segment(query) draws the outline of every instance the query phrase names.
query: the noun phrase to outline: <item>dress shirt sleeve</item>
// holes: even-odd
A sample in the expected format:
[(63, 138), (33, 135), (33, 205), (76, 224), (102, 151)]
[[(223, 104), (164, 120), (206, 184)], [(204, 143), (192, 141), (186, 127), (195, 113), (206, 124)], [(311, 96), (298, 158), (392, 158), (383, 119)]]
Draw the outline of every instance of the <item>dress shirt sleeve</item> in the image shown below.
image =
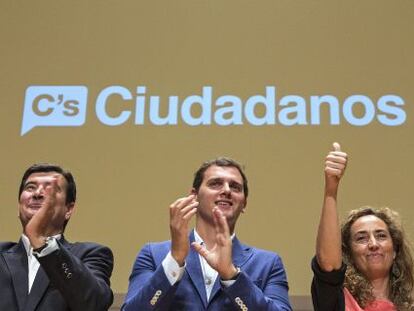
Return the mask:
[(33, 251), (33, 253), (37, 258), (46, 256), (59, 249), (59, 246), (56, 239), (55, 238), (51, 238), (46, 247), (44, 248), (39, 252), (37, 252)]
[(173, 285), (183, 277), (185, 269), (185, 265), (182, 267), (180, 267), (176, 260), (172, 257), (171, 252), (168, 252), (167, 256), (165, 258), (162, 262), (162, 265), (164, 269), (165, 274), (171, 285)]
[(220, 279), (221, 284), (225, 287), (229, 287), (233, 285), (236, 281), (237, 280), (222, 280)]
[(128, 291), (123, 305), (121, 309), (123, 311), (149, 310), (169, 310), (179, 283), (180, 276), (176, 276), (177, 279), (172, 286), (167, 274), (173, 270), (170, 271), (168, 266), (165, 270), (163, 262), (166, 259), (166, 265), (169, 265), (168, 255), (158, 263), (152, 249), (153, 245), (149, 243), (142, 248), (135, 261), (129, 280)]

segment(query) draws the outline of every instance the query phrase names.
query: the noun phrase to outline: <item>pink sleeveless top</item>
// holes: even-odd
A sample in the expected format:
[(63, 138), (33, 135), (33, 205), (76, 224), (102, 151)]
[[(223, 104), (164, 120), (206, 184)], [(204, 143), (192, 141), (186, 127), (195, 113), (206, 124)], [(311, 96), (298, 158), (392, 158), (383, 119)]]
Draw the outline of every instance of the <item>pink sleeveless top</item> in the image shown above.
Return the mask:
[(361, 308), (353, 297), (350, 293), (346, 288), (344, 288), (345, 304), (345, 310), (348, 311), (397, 311), (397, 310), (393, 303), (389, 301), (385, 300), (377, 300), (373, 302), (364, 309)]

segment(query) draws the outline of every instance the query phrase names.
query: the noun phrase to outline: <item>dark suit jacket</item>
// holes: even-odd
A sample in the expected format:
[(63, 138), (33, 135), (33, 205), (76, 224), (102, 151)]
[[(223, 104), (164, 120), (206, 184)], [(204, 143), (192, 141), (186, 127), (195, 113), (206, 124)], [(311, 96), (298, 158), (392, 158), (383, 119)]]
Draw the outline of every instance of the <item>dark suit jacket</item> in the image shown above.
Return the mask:
[(113, 297), (109, 280), (113, 267), (113, 255), (109, 248), (93, 243), (68, 243), (65, 239), (58, 242), (60, 249), (46, 256), (39, 258), (40, 266), (35, 278), (30, 294), (28, 294), (28, 265), (27, 254), (21, 239), (18, 243), (6, 242), (0, 243), (0, 311), (96, 311), (107, 310), (112, 303)]
[[(227, 288), (221, 285), (219, 278), (216, 279), (209, 302), (207, 301), (205, 288), (198, 253), (191, 249), (186, 259), (186, 266), (183, 278), (171, 287), (163, 269), (162, 261), (170, 250), (171, 245), (170, 241), (147, 244), (137, 256), (130, 279), (128, 292), (122, 310), (127, 311), (161, 310), (182, 311), (214, 310), (218, 311), (233, 310), (268, 311), (291, 310), (288, 298), (288, 286), (285, 271), (281, 259), (277, 254), (243, 245), (238, 239), (233, 238), (233, 261), (242, 271), (233, 285)], [(194, 241), (194, 233), (190, 234), (190, 242)]]

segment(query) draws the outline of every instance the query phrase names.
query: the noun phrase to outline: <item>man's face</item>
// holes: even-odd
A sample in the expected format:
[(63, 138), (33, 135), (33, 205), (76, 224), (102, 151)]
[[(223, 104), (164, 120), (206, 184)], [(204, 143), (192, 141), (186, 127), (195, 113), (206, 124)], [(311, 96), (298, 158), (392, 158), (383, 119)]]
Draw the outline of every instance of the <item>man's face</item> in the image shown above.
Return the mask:
[(240, 214), (246, 207), (246, 199), (243, 187), (243, 179), (237, 168), (233, 167), (220, 166), (212, 165), (204, 173), (204, 178), (197, 193), (197, 200), (199, 201), (198, 212), (197, 216), (199, 220), (212, 224), (213, 220), (212, 211), (214, 207), (219, 208), (227, 220), (231, 231), (233, 230), (236, 222)]
[(64, 224), (70, 217), (73, 211), (74, 203), (66, 204), (66, 194), (67, 184), (66, 180), (62, 175), (55, 172), (41, 172), (31, 174), (26, 181), (19, 199), (19, 217), (24, 229), (30, 220), (44, 205), (45, 201), (48, 196), (54, 196), (52, 201), (54, 212), (52, 217), (50, 220), (50, 226), (61, 232), (63, 231)]

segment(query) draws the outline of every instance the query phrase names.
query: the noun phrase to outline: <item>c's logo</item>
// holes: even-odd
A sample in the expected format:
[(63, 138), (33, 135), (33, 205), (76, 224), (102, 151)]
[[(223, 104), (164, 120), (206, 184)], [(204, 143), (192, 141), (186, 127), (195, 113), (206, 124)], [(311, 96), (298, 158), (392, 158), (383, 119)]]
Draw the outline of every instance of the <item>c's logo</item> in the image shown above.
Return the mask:
[(86, 115), (87, 95), (88, 91), (86, 86), (29, 86), (26, 91), (23, 119), (21, 131), (21, 135), (25, 134), (33, 128), (37, 126), (80, 126), (85, 123)]
[[(59, 94), (57, 99), (48, 94), (41, 94), (34, 99), (32, 108), (34, 113), (39, 116), (48, 116), (54, 111), (55, 107), (63, 104), (63, 108), (62, 113), (67, 116), (76, 116), (79, 112), (79, 101), (75, 100), (64, 100), (64, 94)], [(41, 109), (41, 101), (45, 105)]]

